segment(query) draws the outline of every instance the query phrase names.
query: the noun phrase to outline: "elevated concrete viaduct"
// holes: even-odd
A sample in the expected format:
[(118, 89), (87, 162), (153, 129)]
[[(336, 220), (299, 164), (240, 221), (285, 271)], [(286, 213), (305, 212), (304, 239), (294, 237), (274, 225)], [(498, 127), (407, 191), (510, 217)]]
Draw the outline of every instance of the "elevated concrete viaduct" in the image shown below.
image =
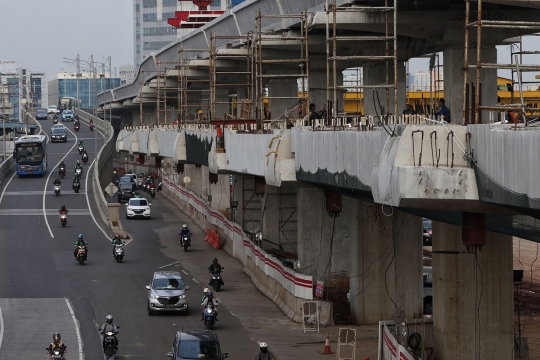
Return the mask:
[[(540, 215), (537, 131), (515, 131), (508, 125), (467, 124), (463, 117), (464, 1), (398, 1), (397, 82), (389, 91), (389, 109), (393, 109), (393, 91), (398, 91), (398, 109), (405, 108), (405, 70), (402, 62), (412, 57), (443, 50), (446, 98), (452, 114), (452, 124), (417, 116), (390, 116), (380, 121), (374, 91), (365, 89), (365, 116), (349, 123), (308, 123), (296, 113), (297, 78), (280, 78), (282, 74), (300, 73), (299, 67), (308, 65), (308, 99), (320, 108), (329, 101), (329, 85), (325, 0), (290, 1), (250, 0), (144, 61), (134, 83), (98, 95), (101, 108), (122, 117), (116, 124), (119, 168), (136, 171), (151, 169), (166, 177), (168, 198), (181, 193), (179, 203), (205, 226), (222, 226), (225, 249), (242, 261), (255, 284), (293, 319), (299, 320), (300, 301), (313, 299), (309, 281), (325, 281), (325, 296), (339, 305), (350, 288), (350, 321), (359, 324), (374, 324), (391, 318), (397, 307), (404, 308), (407, 319), (422, 318), (424, 307), (422, 276), (422, 217), (433, 219), (433, 287), (434, 359), (510, 359), (514, 342), (512, 282), (512, 235), (540, 242), (540, 230), (535, 224)], [(221, 59), (212, 67), (209, 46), (212, 32), (241, 36), (256, 29), (254, 15), (259, 8), (266, 14), (298, 14), (307, 8), (309, 15), (308, 51), (305, 64), (281, 62), (266, 65), (262, 74), (256, 71), (257, 61), (296, 59), (303, 42), (284, 42), (279, 37), (299, 35), (300, 22), (288, 18), (264, 19), (263, 32), (277, 39), (266, 43), (259, 59), (247, 42), (220, 42), (220, 48), (247, 51), (248, 57)], [(504, 21), (535, 21), (539, 14), (537, 1), (493, 1), (487, 1), (483, 18)], [(242, 85), (242, 79), (220, 74), (215, 81), (226, 85), (218, 92), (205, 82), (214, 71), (242, 72), (251, 60), (252, 88), (260, 75), (277, 75), (266, 80), (269, 119), (257, 118), (256, 90)], [(380, 15), (340, 12), (337, 24), (340, 36), (380, 36), (387, 26)], [(201, 99), (181, 86), (181, 77), (194, 89), (214, 91), (220, 103), (230, 98), (230, 105), (220, 104), (210, 121), (195, 122), (196, 115), (179, 116), (182, 95), (193, 109), (202, 106)], [(365, 86), (384, 85), (388, 74), (385, 62), (353, 58), (337, 62), (338, 73), (350, 67), (363, 66)], [(495, 47), (507, 39), (533, 30), (532, 29), (485, 29), (481, 45), (483, 62), (497, 63)], [(340, 42), (338, 51), (341, 56), (380, 56), (386, 49), (379, 43), (352, 40)], [(481, 105), (496, 104), (496, 69), (484, 69), (481, 73)], [(158, 77), (155, 72), (158, 58), (165, 74), (168, 120), (157, 122)], [(179, 47), (202, 50), (177, 69)], [(382, 6), (379, 1), (337, 1), (337, 6)], [(272, 256), (286, 269), (277, 274), (266, 265)], [(469, 84), (476, 83), (474, 68), (469, 69)], [(476, 63), (476, 51), (469, 51), (469, 64)], [(242, 100), (248, 100), (252, 106), (245, 115)], [(188, 195), (199, 200), (197, 206), (186, 202)], [(254, 260), (258, 250), (266, 260)], [(471, 34), (471, 50), (477, 46)], [(324, 312), (332, 312), (327, 302)], [(288, 281), (279, 278), (286, 272)]]

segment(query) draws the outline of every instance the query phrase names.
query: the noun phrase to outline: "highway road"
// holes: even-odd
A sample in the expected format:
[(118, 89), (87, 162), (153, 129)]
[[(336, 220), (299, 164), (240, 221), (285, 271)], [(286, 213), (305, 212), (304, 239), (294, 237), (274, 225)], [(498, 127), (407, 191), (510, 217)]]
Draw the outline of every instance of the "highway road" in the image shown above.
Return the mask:
[[(194, 276), (185, 275), (185, 281), (191, 288), (188, 292), (189, 314), (148, 316), (145, 284), (149, 283), (155, 270), (174, 270), (189, 274), (178, 261), (179, 252), (167, 254), (160, 240), (160, 232), (167, 228), (176, 228), (183, 222), (191, 223), (184, 214), (160, 213), (160, 202), (168, 202), (163, 197), (154, 199), (152, 220), (123, 220), (126, 229), (135, 236), (126, 247), (126, 257), (124, 263), (118, 264), (112, 256), (109, 232), (96, 215), (95, 219), (90, 215), (94, 208), (88, 175), (95, 156), (94, 134), (83, 123), (80, 132), (74, 133), (72, 123), (66, 123), (69, 130), (67, 143), (48, 143), (48, 171), (44, 177), (21, 178), (14, 176), (3, 184), (0, 194), (0, 359), (20, 358), (29, 359), (45, 359), (45, 346), (50, 343), (53, 333), (60, 332), (67, 345), (69, 359), (103, 359), (98, 329), (107, 314), (113, 314), (116, 324), (120, 326), (118, 358), (147, 359), (165, 358), (171, 347), (175, 332), (182, 329), (202, 329), (199, 307), (203, 286)], [(222, 305), (220, 309), (220, 320), (215, 327), (224, 351), (231, 353), (231, 358), (254, 357), (258, 346), (239, 320)], [(76, 194), (70, 189), (74, 163), (79, 157), (75, 143), (84, 139), (91, 161), (84, 168), (81, 193)], [(83, 267), (73, 260), (73, 245), (80, 232), (89, 243), (89, 260)], [(52, 183), (58, 172), (56, 165), (63, 159), (69, 170), (58, 198), (52, 192)], [(67, 227), (61, 228), (57, 211), (63, 203), (69, 210)], [(39, 121), (47, 133), (53, 123), (51, 119)], [(194, 243), (193, 254), (205, 249), (206, 243)], [(207, 263), (198, 263), (203, 269), (212, 261), (209, 256)], [(103, 137), (99, 133), (98, 148), (103, 144)]]

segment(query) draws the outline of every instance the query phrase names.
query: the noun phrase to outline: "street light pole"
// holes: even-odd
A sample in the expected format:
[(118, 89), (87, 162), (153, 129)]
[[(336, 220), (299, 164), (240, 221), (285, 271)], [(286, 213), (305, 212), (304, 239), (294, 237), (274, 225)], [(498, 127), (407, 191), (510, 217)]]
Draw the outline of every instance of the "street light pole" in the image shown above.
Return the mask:
[[(2, 115), (3, 121), (3, 161), (7, 160), (6, 159), (6, 128), (5, 124), (6, 120), (5, 118), (6, 114), (5, 107), (5, 85), (0, 83), (2, 87), (2, 101), (3, 111)], [(8, 88), (8, 93), (9, 91), (9, 86)]]
[(80, 54), (77, 54), (76, 60), (77, 66), (76, 82), (77, 90), (77, 106), (81, 107), (79, 106), (82, 104), (79, 104), (80, 99), (79, 98), (79, 85), (80, 67)]

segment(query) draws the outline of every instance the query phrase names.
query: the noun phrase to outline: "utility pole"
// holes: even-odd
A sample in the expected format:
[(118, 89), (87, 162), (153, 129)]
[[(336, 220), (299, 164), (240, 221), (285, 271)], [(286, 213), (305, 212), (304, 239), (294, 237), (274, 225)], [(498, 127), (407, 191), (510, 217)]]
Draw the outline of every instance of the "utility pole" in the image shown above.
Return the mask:
[(79, 104), (79, 86), (80, 68), (80, 54), (77, 54), (76, 60), (77, 68), (76, 80), (77, 92), (77, 104), (80, 108), (81, 104)]
[[(5, 93), (6, 95), (5, 89), (5, 85), (0, 83), (0, 85), (2, 89), (2, 104), (3, 110), (2, 114), (3, 124), (3, 161), (7, 160), (6, 159), (6, 128), (5, 124), (6, 120), (5, 118), (6, 114), (5, 107)], [(9, 91), (9, 84), (8, 86), (8, 93)]]
[[(109, 57), (109, 90), (111, 94), (111, 100), (109, 108), (109, 123), (112, 127), (112, 99), (113, 95), (112, 90), (112, 64), (111, 66), (112, 60), (110, 55)], [(106, 134), (108, 138), (108, 131), (109, 127), (107, 125), (106, 129), (107, 133)]]
[[(92, 80), (89, 80), (89, 83), (92, 83), (92, 90), (95, 90), (93, 89), (95, 85), (94, 83), (93, 85), (94, 78), (95, 80), (93, 69), (94, 71), (94, 67), (93, 54), (91, 55), (90, 70), (92, 74)], [(90, 105), (92, 109), (92, 114), (95, 115), (95, 112), (93, 104), (94, 100), (94, 96), (92, 96)], [(92, 93), (92, 91), (89, 92)]]

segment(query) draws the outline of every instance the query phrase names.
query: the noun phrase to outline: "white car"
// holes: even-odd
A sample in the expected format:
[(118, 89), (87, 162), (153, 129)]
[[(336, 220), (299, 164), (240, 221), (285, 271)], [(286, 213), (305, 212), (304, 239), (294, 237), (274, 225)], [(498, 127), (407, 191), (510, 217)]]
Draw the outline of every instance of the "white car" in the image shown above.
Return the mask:
[(130, 198), (126, 204), (126, 219), (137, 217), (142, 217), (147, 219), (151, 219), (151, 213), (150, 208), (151, 204), (144, 198)]
[(50, 106), (49, 106), (47, 110), (47, 114), (58, 114), (59, 112), (56, 106), (52, 105)]

